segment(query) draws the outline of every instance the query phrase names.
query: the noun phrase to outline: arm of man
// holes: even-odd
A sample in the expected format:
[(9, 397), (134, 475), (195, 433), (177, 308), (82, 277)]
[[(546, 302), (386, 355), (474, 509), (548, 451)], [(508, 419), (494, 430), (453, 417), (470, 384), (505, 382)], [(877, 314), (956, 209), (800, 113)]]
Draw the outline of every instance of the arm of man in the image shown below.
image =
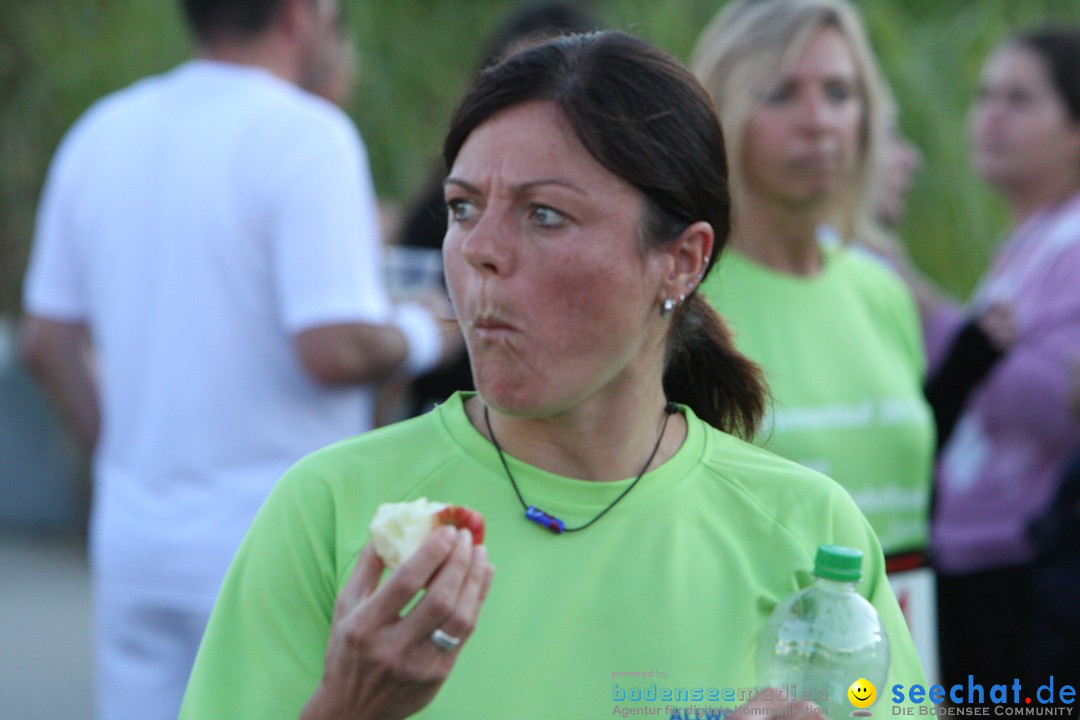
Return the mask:
[(97, 385), (91, 364), (89, 333), (85, 323), (58, 321), (28, 314), (25, 319), (21, 334), (21, 353), (24, 364), (41, 385), (50, 401), (59, 413), (62, 421), (74, 432), (77, 439), (87, 452), (92, 451), (97, 442), (100, 424), (100, 414)]
[(321, 325), (300, 331), (295, 337), (295, 348), (302, 365), (313, 378), (326, 385), (376, 382), (402, 371), (409, 376), (426, 372), (457, 357), (464, 344), (455, 322), (450, 319), (453, 310), (444, 295), (432, 293), (412, 302), (396, 305), (392, 322), (385, 325), (356, 322)]
[(328, 385), (375, 382), (389, 376), (404, 363), (407, 353), (407, 343), (404, 333), (392, 324), (383, 326), (360, 323), (349, 323), (321, 326), (300, 332), (295, 339), (296, 351), (305, 370), (318, 382)]

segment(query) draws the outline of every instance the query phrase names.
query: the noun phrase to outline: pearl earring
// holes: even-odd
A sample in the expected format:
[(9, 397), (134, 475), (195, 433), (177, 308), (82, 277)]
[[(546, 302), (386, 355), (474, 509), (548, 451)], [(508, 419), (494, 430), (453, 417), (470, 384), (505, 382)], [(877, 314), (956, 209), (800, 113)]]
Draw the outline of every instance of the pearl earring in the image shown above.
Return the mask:
[(662, 318), (666, 318), (670, 317), (677, 305), (676, 301), (671, 298), (666, 298), (663, 302), (660, 309), (660, 314)]

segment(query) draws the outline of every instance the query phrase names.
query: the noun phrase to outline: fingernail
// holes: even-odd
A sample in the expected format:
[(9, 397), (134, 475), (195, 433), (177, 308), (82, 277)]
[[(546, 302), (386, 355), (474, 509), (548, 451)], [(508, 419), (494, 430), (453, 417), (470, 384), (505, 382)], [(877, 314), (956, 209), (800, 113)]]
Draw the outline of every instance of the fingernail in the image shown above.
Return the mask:
[(459, 534), (459, 541), (467, 545), (471, 544), (472, 540), (472, 535), (471, 531), (467, 528), (462, 528), (458, 530)]

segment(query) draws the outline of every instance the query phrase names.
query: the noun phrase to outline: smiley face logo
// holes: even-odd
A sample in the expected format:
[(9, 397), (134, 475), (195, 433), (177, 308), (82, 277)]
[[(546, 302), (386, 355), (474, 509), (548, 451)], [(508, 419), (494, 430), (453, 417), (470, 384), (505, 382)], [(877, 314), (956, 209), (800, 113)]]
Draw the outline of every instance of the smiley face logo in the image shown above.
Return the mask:
[(858, 708), (866, 708), (872, 705), (876, 699), (876, 688), (872, 683), (864, 678), (860, 678), (851, 685), (848, 690), (848, 696), (851, 703)]

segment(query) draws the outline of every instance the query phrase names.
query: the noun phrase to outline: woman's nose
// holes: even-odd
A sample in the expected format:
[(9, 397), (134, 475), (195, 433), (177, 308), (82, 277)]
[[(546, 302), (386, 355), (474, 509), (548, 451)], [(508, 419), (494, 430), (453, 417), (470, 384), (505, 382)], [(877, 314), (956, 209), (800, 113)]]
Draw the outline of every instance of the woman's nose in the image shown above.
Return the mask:
[(913, 174), (923, 166), (924, 159), (920, 150), (910, 141), (905, 137), (898, 135), (893, 139), (892, 150), (895, 164), (901, 168), (905, 174)]
[(498, 207), (492, 207), (484, 211), (476, 221), (467, 230), (461, 246), (462, 256), (471, 266), (483, 272), (504, 275), (510, 270), (512, 258), (510, 248), (514, 225), (501, 215)]
[(974, 105), (970, 114), (970, 120), (972, 131), (977, 135), (996, 129), (1002, 124), (1004, 115), (1003, 109), (1001, 104), (987, 100), (983, 100)]
[(806, 92), (803, 97), (801, 105), (801, 116), (804, 124), (808, 127), (815, 130), (827, 129), (835, 123), (836, 110), (822, 92)]

